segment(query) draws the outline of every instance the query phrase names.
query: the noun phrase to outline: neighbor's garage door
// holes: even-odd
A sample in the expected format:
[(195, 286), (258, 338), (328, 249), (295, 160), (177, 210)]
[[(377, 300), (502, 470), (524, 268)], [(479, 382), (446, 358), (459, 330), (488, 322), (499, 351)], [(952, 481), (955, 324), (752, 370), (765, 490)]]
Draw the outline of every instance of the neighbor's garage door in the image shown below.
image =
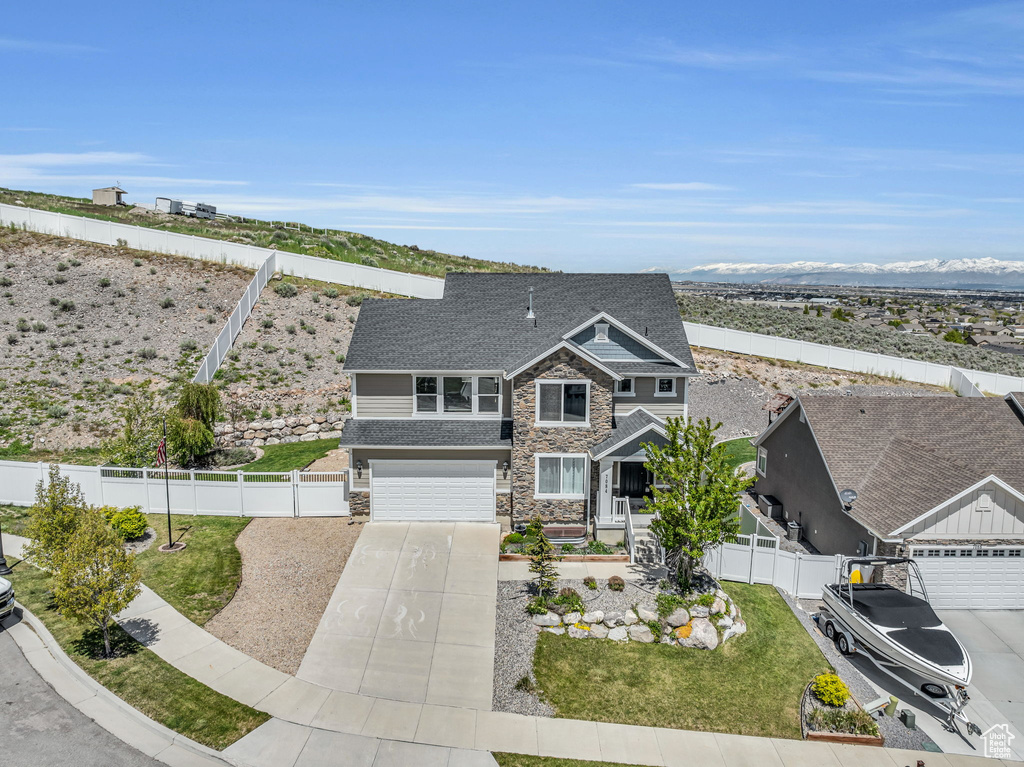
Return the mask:
[(914, 547), (912, 551), (926, 585), (932, 606), (937, 609), (1024, 609), (1024, 547), (952, 547)]
[(373, 460), (371, 464), (371, 519), (378, 521), (468, 521), (493, 522), (495, 517), (495, 463), (483, 461), (407, 461)]

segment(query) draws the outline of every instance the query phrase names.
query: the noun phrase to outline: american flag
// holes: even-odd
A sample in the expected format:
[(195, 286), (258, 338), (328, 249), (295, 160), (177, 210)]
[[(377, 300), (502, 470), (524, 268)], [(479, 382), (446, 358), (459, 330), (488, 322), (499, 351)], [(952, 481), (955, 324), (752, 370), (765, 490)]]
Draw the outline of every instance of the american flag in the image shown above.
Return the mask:
[(157, 449), (156, 464), (157, 467), (164, 465), (166, 462), (166, 440), (165, 438), (160, 441)]

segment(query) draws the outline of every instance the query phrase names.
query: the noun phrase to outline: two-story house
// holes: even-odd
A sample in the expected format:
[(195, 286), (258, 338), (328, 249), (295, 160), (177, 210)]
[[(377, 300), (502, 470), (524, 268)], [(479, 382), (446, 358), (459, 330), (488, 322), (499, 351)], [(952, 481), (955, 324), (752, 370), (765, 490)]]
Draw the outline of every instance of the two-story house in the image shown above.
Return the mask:
[(688, 379), (697, 373), (667, 274), (448, 274), (442, 299), (365, 301), (349, 347), (346, 367), (352, 378), (353, 415), (344, 428), (340, 446), (350, 449), (352, 511), (379, 520), (525, 521), (539, 514), (546, 523), (622, 531), (622, 505), (615, 498), (642, 498), (648, 485), (641, 443), (664, 440), (664, 418), (687, 415)]

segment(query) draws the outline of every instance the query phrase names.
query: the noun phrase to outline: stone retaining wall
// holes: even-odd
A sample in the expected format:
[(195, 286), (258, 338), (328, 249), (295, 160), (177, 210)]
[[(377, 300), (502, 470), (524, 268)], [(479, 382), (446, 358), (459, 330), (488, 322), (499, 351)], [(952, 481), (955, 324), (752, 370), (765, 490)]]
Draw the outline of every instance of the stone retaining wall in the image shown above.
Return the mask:
[(269, 445), (284, 444), (321, 439), (339, 439), (348, 414), (330, 413), (325, 415), (305, 416), (290, 416), (249, 422), (227, 423), (217, 424), (214, 429), (218, 445), (226, 447), (261, 447)]

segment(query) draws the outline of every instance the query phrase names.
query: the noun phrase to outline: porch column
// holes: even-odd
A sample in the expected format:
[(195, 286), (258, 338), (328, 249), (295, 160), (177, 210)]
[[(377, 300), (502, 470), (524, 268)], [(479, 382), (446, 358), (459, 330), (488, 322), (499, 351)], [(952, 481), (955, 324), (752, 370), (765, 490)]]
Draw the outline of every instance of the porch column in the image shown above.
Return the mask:
[(614, 461), (608, 458), (602, 458), (599, 463), (600, 471), (600, 476), (598, 496), (598, 521), (601, 523), (607, 523), (612, 521), (612, 476)]

